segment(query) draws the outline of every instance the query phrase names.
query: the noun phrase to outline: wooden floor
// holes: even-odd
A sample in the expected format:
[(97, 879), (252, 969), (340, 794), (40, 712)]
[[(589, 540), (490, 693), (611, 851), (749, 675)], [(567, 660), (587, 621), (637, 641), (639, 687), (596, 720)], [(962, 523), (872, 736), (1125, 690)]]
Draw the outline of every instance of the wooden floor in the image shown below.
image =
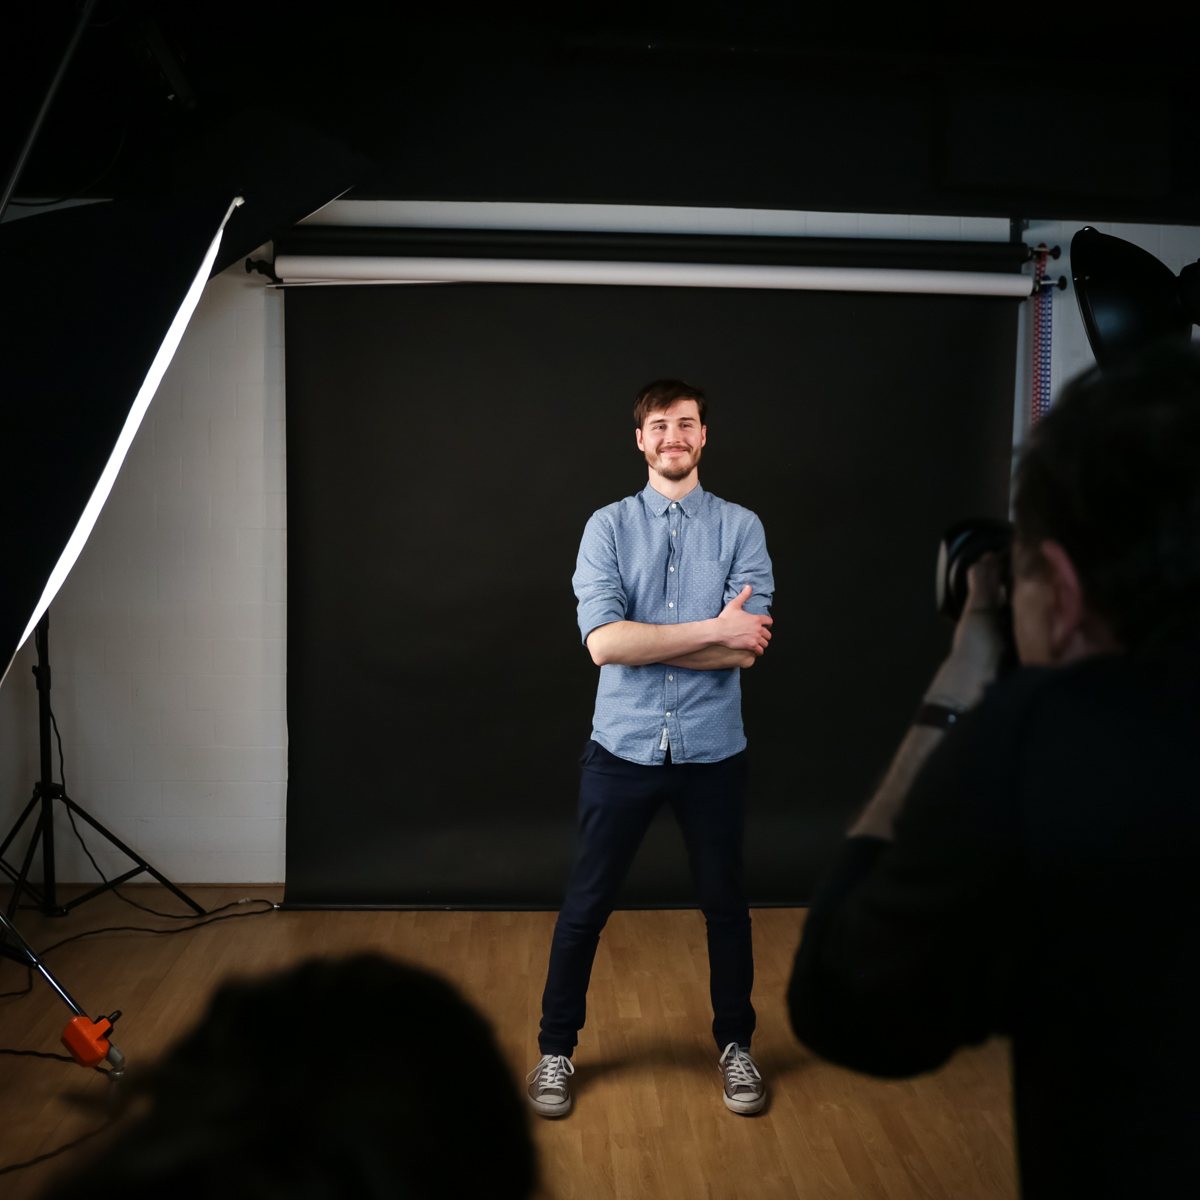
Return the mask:
[[(754, 912), (758, 1026), (754, 1049), (770, 1088), (769, 1107), (756, 1118), (733, 1116), (722, 1104), (707, 994), (707, 964), (702, 917), (691, 910), (615, 913), (601, 942), (589, 998), (589, 1020), (576, 1055), (576, 1112), (561, 1121), (532, 1120), (540, 1155), (543, 1198), (676, 1197), (697, 1200), (858, 1197), (1003, 1199), (1016, 1196), (1006, 1043), (996, 1042), (960, 1054), (939, 1073), (903, 1083), (871, 1080), (822, 1063), (798, 1045), (788, 1029), (782, 998), (804, 911), (775, 909)], [(136, 934), (107, 934), (62, 948), (49, 963), (92, 1015), (121, 1008), (118, 1042), (132, 1065), (150, 1060), (199, 1017), (214, 986), (230, 976), (261, 973), (308, 957), (375, 949), (430, 968), (452, 980), (488, 1015), (518, 1079), (534, 1064), (540, 1000), (554, 913), (272, 913), (165, 938)], [(71, 1097), (108, 1086), (97, 1075), (63, 1063), (0, 1057), (0, 1166), (34, 1156), (84, 1133), (98, 1122)], [(0, 1001), (0, 1046), (55, 1050), (68, 1012), (41, 982), (29, 997)], [(61, 921), (23, 912), (19, 926), (36, 947), (80, 930), (113, 924), (165, 924), (104, 896)], [(0, 1180), (0, 1194), (11, 1200), (34, 1196), (70, 1155)], [(200, 902), (211, 907), (248, 894), (279, 898), (280, 888), (193, 888)], [(0, 992), (22, 986), (24, 970), (2, 961)], [(169, 903), (157, 887), (136, 887), (128, 893), (159, 908)]]

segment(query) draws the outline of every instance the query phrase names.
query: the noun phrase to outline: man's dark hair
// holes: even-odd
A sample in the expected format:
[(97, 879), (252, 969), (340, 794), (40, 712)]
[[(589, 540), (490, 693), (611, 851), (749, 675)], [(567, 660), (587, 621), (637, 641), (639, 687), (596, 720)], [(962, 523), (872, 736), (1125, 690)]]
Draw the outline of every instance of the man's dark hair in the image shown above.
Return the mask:
[(706, 424), (707, 405), (705, 393), (700, 389), (677, 379), (662, 379), (651, 382), (641, 389), (635, 402), (633, 413), (636, 429), (642, 429), (646, 419), (651, 413), (662, 411), (668, 408), (676, 401), (682, 399), (694, 399), (698, 407), (700, 421), (702, 426)]
[(146, 1200), (162, 1197), (183, 1200), (420, 1200), (426, 1197), (526, 1199), (535, 1187), (535, 1159), (523, 1102), (487, 1023), (451, 986), (429, 973), (373, 954), (338, 961), (314, 960), (261, 981), (229, 984), (219, 989), (201, 1023), (172, 1048), (132, 1097), (149, 1101), (150, 1108), (95, 1160), (50, 1191), (47, 1200)]
[(1077, 570), (1088, 605), (1109, 622), (1125, 648), (1134, 649), (1187, 610), (1200, 611), (1200, 354), (1187, 346), (1165, 345), (1114, 368), (1091, 370), (1071, 383), (1050, 413), (1034, 430), (1022, 452), (1016, 478), (1015, 514), (1019, 543), (1035, 559), (1042, 540), (1060, 542)]

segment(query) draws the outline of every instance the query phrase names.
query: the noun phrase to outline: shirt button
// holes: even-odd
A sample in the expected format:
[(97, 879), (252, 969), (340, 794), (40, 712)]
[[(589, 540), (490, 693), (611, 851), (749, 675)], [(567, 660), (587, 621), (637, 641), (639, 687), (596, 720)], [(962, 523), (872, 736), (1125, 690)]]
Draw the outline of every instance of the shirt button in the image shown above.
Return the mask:
[(674, 573), (675, 572), (675, 568), (673, 566), (669, 568), (670, 573)]
[(671, 510), (675, 510), (677, 506), (674, 502), (670, 506)]
[(673, 602), (669, 602), (668, 606), (669, 608), (673, 608), (674, 607)]
[(668, 675), (668, 679), (669, 681), (673, 681), (673, 673), (672, 675)]
[(671, 714), (669, 711), (665, 714), (668, 719), (671, 715)]
[(677, 531), (676, 530), (672, 530), (671, 533), (672, 536), (675, 536)]

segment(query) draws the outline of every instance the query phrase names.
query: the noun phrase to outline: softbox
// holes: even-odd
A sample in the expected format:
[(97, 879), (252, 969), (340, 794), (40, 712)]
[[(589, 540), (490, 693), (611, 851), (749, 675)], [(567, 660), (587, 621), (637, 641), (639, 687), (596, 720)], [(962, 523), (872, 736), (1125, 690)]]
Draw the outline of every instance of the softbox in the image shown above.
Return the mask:
[(6, 459), (0, 478), (0, 553), (6, 584), (0, 592), (0, 664), (5, 671), (75, 561), (102, 507), (133, 437), (208, 278), (226, 221), (234, 210), (230, 195), (214, 195), (186, 203), (106, 202), (23, 219), (0, 226), (0, 267), (5, 309), (0, 328), (0, 439)]

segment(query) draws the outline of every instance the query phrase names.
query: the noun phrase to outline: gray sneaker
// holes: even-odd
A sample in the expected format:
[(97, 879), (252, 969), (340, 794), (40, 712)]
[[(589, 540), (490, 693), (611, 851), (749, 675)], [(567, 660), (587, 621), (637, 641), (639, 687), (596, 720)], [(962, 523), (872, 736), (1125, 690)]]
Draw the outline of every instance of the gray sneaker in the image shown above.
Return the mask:
[(537, 1066), (527, 1076), (527, 1093), (531, 1105), (536, 1112), (545, 1117), (563, 1117), (571, 1111), (572, 1099), (568, 1078), (575, 1073), (570, 1059), (563, 1055), (543, 1055)]
[(723, 1097), (726, 1107), (739, 1114), (755, 1114), (764, 1107), (766, 1098), (765, 1086), (754, 1059), (736, 1043), (731, 1042), (726, 1047), (719, 1060), (719, 1066), (722, 1072), (724, 1087)]

